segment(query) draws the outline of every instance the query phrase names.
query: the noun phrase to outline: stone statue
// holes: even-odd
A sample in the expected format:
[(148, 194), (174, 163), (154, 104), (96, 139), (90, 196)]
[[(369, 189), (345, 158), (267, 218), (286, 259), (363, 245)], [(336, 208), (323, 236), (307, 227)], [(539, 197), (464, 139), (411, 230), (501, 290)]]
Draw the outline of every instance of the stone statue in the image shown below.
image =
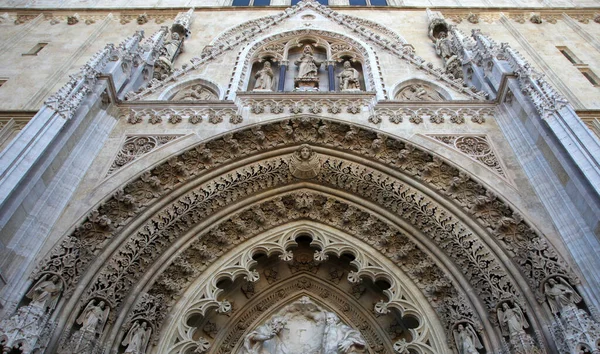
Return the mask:
[(280, 317), (274, 317), (271, 321), (258, 327), (258, 328), (247, 335), (244, 340), (244, 344), (242, 353), (247, 354), (285, 354), (287, 351), (284, 344), (279, 336), (280, 332), (285, 328), (286, 321)]
[(478, 349), (482, 349), (483, 347), (475, 331), (470, 324), (462, 325), (464, 324), (459, 324), (456, 329), (453, 333), (457, 349), (459, 354), (479, 354)]
[(423, 84), (416, 83), (402, 88), (396, 96), (396, 100), (411, 101), (443, 101), (444, 97), (440, 93), (436, 91), (432, 88), (427, 85)]
[(296, 60), (295, 63), (299, 68), (297, 79), (316, 78), (318, 75), (318, 69), (322, 63), (314, 58), (312, 46), (308, 45), (304, 45), (303, 53), (300, 59)]
[(530, 327), (524, 315), (519, 306), (515, 304), (514, 308), (511, 308), (507, 302), (502, 303), (502, 308), (497, 309), (497, 313), (503, 335), (512, 337), (516, 334), (523, 333), (525, 329)]
[(355, 353), (364, 353), (365, 351), (366, 343), (359, 332), (340, 322), (339, 317), (333, 313), (329, 312), (326, 315), (326, 326), (324, 331), (322, 352), (321, 354)]
[(272, 91), (274, 82), (274, 75), (271, 67), (271, 63), (268, 61), (266, 61), (262, 69), (257, 72), (255, 76), (256, 80), (254, 87), (254, 91)]
[(314, 150), (307, 144), (302, 144), (298, 150), (296, 150), (290, 159), (289, 165), (290, 171), (294, 177), (302, 179), (314, 178), (320, 172), (321, 166), (321, 162), (318, 156)]
[(122, 343), (123, 346), (127, 346), (123, 354), (144, 354), (146, 351), (150, 336), (152, 330), (147, 326), (147, 322), (143, 321), (136, 321), (126, 335)]
[(97, 306), (93, 299), (86, 307), (82, 313), (79, 317), (76, 322), (82, 326), (80, 331), (85, 331), (97, 333), (101, 333), (103, 329), (106, 320), (108, 316), (109, 310), (105, 305), (105, 301), (100, 301)]
[(544, 286), (544, 291), (551, 309), (553, 313), (560, 313), (564, 308), (571, 307), (577, 307), (574, 305), (582, 301), (581, 296), (569, 285), (567, 281), (560, 277), (556, 277), (558, 281), (552, 278), (549, 279)]
[(436, 54), (438, 54), (444, 61), (444, 62), (452, 56), (454, 55), (451, 45), (450, 41), (447, 37), (447, 36), (446, 32), (440, 32), (435, 42), (435, 46)]
[(29, 305), (31, 307), (40, 309), (42, 313), (53, 310), (54, 309), (62, 291), (62, 282), (57, 275), (53, 275), (49, 280), (47, 276), (43, 278), (25, 295), (32, 300)]
[(366, 353), (366, 342), (360, 332), (341, 322), (337, 315), (322, 308), (316, 304), (306, 296), (284, 307), (271, 317), (246, 335), (243, 345), (236, 354), (347, 354)]
[(343, 65), (344, 69), (338, 76), (340, 81), (339, 86), (340, 91), (360, 91), (360, 73), (356, 69), (352, 68), (350, 61), (345, 61)]

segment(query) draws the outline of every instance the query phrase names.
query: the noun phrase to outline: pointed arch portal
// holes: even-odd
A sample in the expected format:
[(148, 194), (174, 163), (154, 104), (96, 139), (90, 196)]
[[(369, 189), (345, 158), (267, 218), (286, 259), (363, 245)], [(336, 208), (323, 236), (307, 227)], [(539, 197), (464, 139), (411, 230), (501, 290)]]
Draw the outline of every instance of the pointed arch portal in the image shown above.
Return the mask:
[[(272, 314), (302, 294), (339, 316), (345, 324), (360, 330), (361, 321), (378, 323), (371, 333), (361, 332), (368, 343), (379, 343), (368, 352), (450, 353), (457, 329), (470, 328), (491, 354), (504, 346), (495, 312), (504, 301), (520, 305), (532, 326), (528, 331), (541, 347), (549, 344), (547, 326), (553, 317), (544, 303), (543, 286), (548, 277), (559, 276), (574, 284), (574, 276), (546, 239), (505, 200), (457, 166), (398, 138), (355, 125), (327, 119), (303, 116), (283, 119), (239, 129), (190, 148), (141, 173), (104, 200), (54, 248), (36, 270), (36, 279), (51, 273), (63, 275), (65, 291), (55, 313), (57, 324), (51, 346), (64, 348), (64, 340), (81, 326), (76, 321), (88, 304), (103, 301), (111, 312), (101, 339), (105, 346), (123, 351), (122, 339), (135, 323), (146, 322), (151, 330), (153, 353), (221, 352), (219, 348), (238, 348), (244, 335), (264, 321), (252, 308), (253, 298), (279, 297), (263, 310)], [(292, 269), (285, 262), (300, 262), (304, 268), (324, 263), (323, 269), (339, 268), (346, 278), (336, 284), (332, 275), (307, 271), (265, 276), (265, 262), (278, 269)], [(207, 325), (215, 315), (222, 321), (247, 315), (233, 337), (205, 336), (212, 331), (194, 325)], [(296, 286), (295, 291), (275, 292), (301, 279), (323, 290), (318, 294)], [(351, 287), (364, 281), (364, 300), (353, 295)], [(248, 283), (272, 282), (248, 296)], [(394, 322), (403, 329), (392, 335), (385, 328)], [(337, 306), (344, 303), (357, 314), (351, 317)], [(337, 294), (337, 305), (322, 297), (324, 293)], [(296, 251), (309, 257), (297, 260)]]

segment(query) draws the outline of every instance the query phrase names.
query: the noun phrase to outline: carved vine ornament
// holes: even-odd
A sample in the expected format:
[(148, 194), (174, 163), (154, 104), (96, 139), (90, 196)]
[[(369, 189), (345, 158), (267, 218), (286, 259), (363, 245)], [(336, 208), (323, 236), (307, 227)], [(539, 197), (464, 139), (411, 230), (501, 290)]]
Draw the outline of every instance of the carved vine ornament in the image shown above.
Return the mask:
[[(300, 177), (335, 190), (343, 190), (390, 212), (422, 232), (447, 257), (461, 269), (485, 308), (493, 315), (502, 299), (511, 299), (524, 309), (529, 306), (521, 291), (532, 293), (541, 304), (545, 299), (543, 286), (548, 278), (557, 276), (575, 285), (576, 279), (548, 242), (526, 223), (520, 215), (492, 192), (458, 169), (399, 139), (352, 125), (321, 119), (300, 117), (243, 129), (200, 144), (142, 174), (100, 205), (41, 262), (33, 276), (39, 280), (50, 274), (60, 274), (63, 298), (78, 302), (81, 309), (104, 302), (111, 315), (128, 311), (131, 320), (142, 320), (150, 324), (152, 337), (160, 333), (165, 309), (146, 317), (141, 309), (170, 307), (193, 278), (227, 249), (260, 231), (290, 220), (314, 219), (344, 230), (367, 242), (400, 266), (413, 279), (426, 279), (418, 285), (437, 312), (450, 338), (458, 322), (465, 320), (479, 328), (480, 319), (461, 290), (444, 275), (445, 269), (437, 269), (436, 260), (430, 260), (412, 240), (412, 236), (360, 206), (350, 205), (338, 197), (321, 193), (287, 194), (234, 215), (222, 223), (215, 224), (175, 260), (131, 311), (123, 307), (123, 301), (154, 261), (178, 239), (209, 216), (262, 190), (293, 185)], [(484, 240), (449, 210), (411, 184), (402, 181), (393, 175), (340, 158), (322, 154), (316, 165), (310, 156), (299, 154), (297, 160), (305, 163), (306, 167), (296, 168), (290, 154), (254, 163), (200, 184), (168, 205), (164, 205), (134, 231), (124, 236), (121, 231), (143, 212), (179, 188), (232, 161), (259, 153), (296, 146), (303, 143), (363, 157), (427, 185), (452, 203), (488, 232), (509, 256), (520, 274), (508, 270)], [(100, 269), (89, 268), (93, 261), (104, 254), (105, 247), (113, 241), (120, 242), (119, 247)], [(76, 336), (94, 341), (96, 337), (83, 334), (79, 324), (71, 330), (64, 329), (63, 348), (68, 348)], [(104, 333), (118, 319), (109, 316), (97, 335)], [(531, 287), (525, 290), (514, 283), (513, 277), (523, 277)], [(91, 283), (80, 284), (81, 277), (88, 272), (95, 274)], [(84, 292), (75, 289), (83, 285)]]

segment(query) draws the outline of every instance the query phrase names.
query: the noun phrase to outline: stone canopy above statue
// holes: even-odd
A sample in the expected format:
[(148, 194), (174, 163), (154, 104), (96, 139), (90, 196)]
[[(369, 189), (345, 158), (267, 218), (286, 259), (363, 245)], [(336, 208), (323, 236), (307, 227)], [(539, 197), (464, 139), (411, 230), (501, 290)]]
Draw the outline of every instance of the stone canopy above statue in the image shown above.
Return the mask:
[(341, 322), (339, 318), (335, 313), (327, 311), (314, 303), (309, 297), (305, 296), (284, 307), (245, 336), (242, 347), (236, 352), (240, 354), (299, 354), (318, 353), (323, 354), (354, 353), (367, 353), (366, 342), (360, 332)]
[(366, 91), (364, 67), (364, 56), (355, 46), (349, 43), (342, 42), (338, 39), (295, 36), (264, 45), (256, 51), (252, 60), (250, 79), (247, 90), (255, 92), (326, 91), (351, 92)]

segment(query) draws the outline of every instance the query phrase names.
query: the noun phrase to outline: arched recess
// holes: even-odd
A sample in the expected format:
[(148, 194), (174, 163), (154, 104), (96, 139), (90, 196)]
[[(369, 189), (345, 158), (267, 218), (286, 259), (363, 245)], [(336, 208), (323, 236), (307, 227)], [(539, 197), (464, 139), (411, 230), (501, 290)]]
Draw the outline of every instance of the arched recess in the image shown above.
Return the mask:
[[(262, 322), (259, 314), (248, 314), (254, 305), (277, 293), (277, 304), (263, 305), (261, 310), (271, 314), (284, 304), (290, 302), (301, 293), (305, 293), (311, 286), (302, 282), (298, 286), (299, 276), (321, 284), (314, 287), (333, 293), (331, 297), (346, 305), (351, 305), (356, 312), (347, 309), (342, 311), (354, 315), (349, 317), (369, 322), (368, 329), (377, 334), (365, 337), (379, 337), (379, 339), (370, 338), (370, 342), (378, 342), (379, 349), (370, 352), (392, 352), (393, 343), (388, 340), (384, 328), (380, 328), (375, 316), (386, 316), (394, 307), (403, 316), (410, 316), (418, 320), (419, 325), (409, 330), (411, 340), (409, 347), (417, 353), (442, 353), (446, 349), (444, 330), (433, 309), (407, 275), (393, 263), (377, 257), (378, 252), (370, 246), (339, 230), (316, 222), (306, 220), (287, 223), (269, 230), (238, 245), (205, 270), (203, 275), (192, 283), (174, 306), (158, 346), (158, 353), (185, 353), (185, 348), (196, 348), (198, 340), (192, 338), (197, 329), (189, 327), (185, 322), (192, 315), (208, 316), (230, 299), (219, 299), (222, 292), (216, 285), (224, 278), (234, 279), (243, 277), (253, 283), (261, 278), (255, 269), (257, 263), (253, 257), (257, 254), (275, 255), (283, 262), (293, 263), (295, 255), (293, 249), (298, 246), (296, 239), (300, 236), (310, 236), (316, 249), (312, 257), (316, 266), (327, 261), (329, 257), (351, 254), (354, 258), (350, 263), (354, 270), (348, 273), (348, 282), (358, 284), (366, 277), (373, 281), (384, 280), (391, 286), (383, 291), (388, 301), (382, 300), (374, 310), (373, 303), (361, 303), (333, 283), (322, 280), (310, 271), (299, 271), (281, 282), (270, 281), (268, 286), (239, 310), (226, 322), (250, 324)], [(215, 341), (210, 347), (220, 348), (219, 341)], [(366, 330), (365, 326), (360, 322), (353, 325)], [(317, 292), (311, 296), (325, 297)], [(253, 326), (247, 326), (245, 332), (249, 332)], [(239, 341), (242, 336), (238, 334), (235, 338)], [(263, 314), (263, 319), (269, 315)]]
[(221, 99), (223, 90), (219, 89), (218, 85), (211, 81), (207, 80), (203, 78), (190, 78), (190, 79), (173, 85), (169, 87), (159, 96), (158, 100), (172, 100), (182, 91), (194, 86), (201, 86), (207, 89), (211, 93), (215, 96), (214, 100)]
[[(120, 329), (140, 308), (137, 304), (159, 301), (142, 292), (153, 274), (159, 274), (171, 266), (186, 269), (186, 263), (172, 255), (183, 254), (203, 229), (211, 234), (205, 239), (216, 244), (241, 241), (211, 228), (219, 220), (231, 216), (221, 224), (240, 237), (250, 237), (250, 233), (263, 227), (260, 222), (270, 217), (285, 221), (282, 215), (311, 216), (308, 208), (300, 208), (300, 213), (294, 205), (318, 198), (322, 210), (332, 210), (331, 221), (341, 229), (356, 228), (356, 238), (382, 224), (375, 248), (390, 260), (404, 253), (400, 247), (388, 247), (389, 240), (409, 239), (417, 245), (409, 252), (433, 256), (433, 264), (446, 274), (456, 292), (448, 295), (461, 301), (454, 309), (458, 317), (448, 316), (444, 326), (449, 338), (455, 324), (463, 320), (481, 324), (489, 337), (488, 351), (499, 349), (501, 336), (494, 327), (496, 305), (505, 298), (511, 298), (525, 308), (538, 335), (548, 338), (544, 328), (550, 321), (549, 311), (543, 309), (543, 279), (557, 274), (573, 283), (574, 279), (568, 268), (545, 239), (504, 200), (458, 168), (399, 139), (347, 123), (303, 116), (249, 127), (216, 138), (191, 148), (142, 174), (100, 205), (39, 265), (37, 277), (50, 273), (65, 274), (65, 295), (56, 312), (58, 323), (55, 340), (63, 330), (67, 342), (70, 329), (81, 309), (92, 299), (106, 299), (115, 316), (103, 333), (103, 343), (117, 343)], [(298, 149), (304, 142), (312, 145), (319, 164), (309, 163), (307, 168), (298, 168)], [(315, 197), (287, 193), (307, 185), (318, 192)], [(265, 200), (265, 207), (251, 208), (250, 215), (233, 215), (234, 211), (253, 206), (261, 200)], [(175, 280), (185, 287), (195, 277), (189, 274)], [(434, 278), (423, 285), (422, 296), (427, 296), (427, 287), (438, 284)], [(287, 202), (281, 207), (276, 199), (278, 194)], [(539, 337), (540, 346), (546, 341)]]
[(378, 99), (386, 99), (387, 95), (381, 75), (377, 68), (378, 59), (375, 53), (369, 45), (360, 39), (350, 37), (346, 35), (325, 30), (302, 29), (270, 34), (260, 37), (243, 48), (239, 55), (239, 62), (244, 64), (236, 67), (229, 90), (226, 95), (227, 99), (234, 99), (237, 91), (246, 91), (249, 87), (253, 65), (265, 55), (280, 61), (287, 66), (289, 70), (295, 70), (294, 64), (287, 61), (289, 50), (293, 47), (293, 43), (301, 43), (305, 41), (311, 41), (326, 51), (328, 60), (322, 67), (321, 71), (327, 72), (327, 65), (334, 65), (336, 60), (342, 61), (346, 58), (353, 58), (352, 60), (359, 62), (363, 70), (364, 82), (366, 91), (375, 92)]

